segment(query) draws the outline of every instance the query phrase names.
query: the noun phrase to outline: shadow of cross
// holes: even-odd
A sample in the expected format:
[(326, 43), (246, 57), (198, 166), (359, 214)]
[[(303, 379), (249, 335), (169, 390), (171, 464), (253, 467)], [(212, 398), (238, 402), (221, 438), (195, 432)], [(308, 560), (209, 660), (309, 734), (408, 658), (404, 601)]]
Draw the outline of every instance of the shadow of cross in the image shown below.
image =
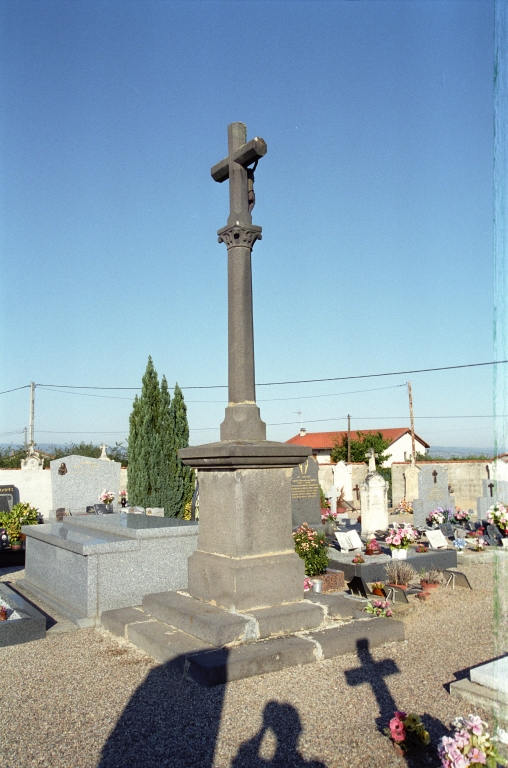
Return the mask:
[(393, 659), (386, 659), (376, 662), (373, 658), (369, 649), (369, 640), (360, 638), (357, 642), (357, 654), (362, 666), (344, 672), (347, 684), (352, 687), (364, 684), (370, 684), (378, 705), (380, 715), (376, 720), (377, 728), (382, 732), (383, 728), (392, 717), (397, 709), (395, 702), (384, 679), (390, 675), (401, 673)]

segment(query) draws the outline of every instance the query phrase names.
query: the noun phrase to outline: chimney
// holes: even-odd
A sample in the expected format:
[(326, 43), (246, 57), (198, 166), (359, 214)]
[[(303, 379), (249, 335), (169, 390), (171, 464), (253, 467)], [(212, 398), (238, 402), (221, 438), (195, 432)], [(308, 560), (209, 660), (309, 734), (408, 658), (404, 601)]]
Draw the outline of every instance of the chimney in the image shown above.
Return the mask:
[(299, 434), (301, 437), (305, 437), (307, 433), (305, 428), (301, 427), (300, 430)]

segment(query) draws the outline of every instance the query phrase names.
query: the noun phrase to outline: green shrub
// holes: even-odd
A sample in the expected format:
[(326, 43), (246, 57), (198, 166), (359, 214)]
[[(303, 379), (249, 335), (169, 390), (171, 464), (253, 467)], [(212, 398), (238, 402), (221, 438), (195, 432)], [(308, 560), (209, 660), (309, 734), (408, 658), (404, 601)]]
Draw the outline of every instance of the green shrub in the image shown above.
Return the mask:
[(329, 562), (328, 553), (327, 555), (328, 546), (324, 532), (317, 532), (306, 523), (303, 523), (293, 534), (295, 545), (295, 552), (304, 560), (305, 566), (305, 574), (308, 576), (317, 576), (325, 572)]

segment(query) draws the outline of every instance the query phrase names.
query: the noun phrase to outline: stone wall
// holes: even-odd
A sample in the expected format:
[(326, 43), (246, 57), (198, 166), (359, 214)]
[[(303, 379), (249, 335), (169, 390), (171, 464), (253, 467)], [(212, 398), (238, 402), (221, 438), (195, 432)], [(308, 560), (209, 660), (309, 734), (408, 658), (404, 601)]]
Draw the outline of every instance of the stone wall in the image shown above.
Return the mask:
[[(488, 477), (486, 467), (488, 467), (492, 478), (492, 463), (487, 461), (450, 460), (452, 461), (416, 463), (418, 467), (446, 468), (448, 475), (448, 482), (450, 489), (450, 494), (454, 496), (456, 506), (464, 510), (472, 509), (476, 512), (477, 504), (477, 498), (482, 495), (482, 481)], [(411, 465), (407, 463), (394, 463), (391, 468), (392, 476), (392, 491), (393, 505), (397, 506), (399, 500), (404, 498), (405, 492), (404, 471)], [(408, 497), (408, 502), (414, 499)]]
[[(334, 463), (328, 463), (326, 464), (319, 464), (319, 476), (318, 474), (319, 483), (326, 495), (333, 484), (333, 471)], [(363, 483), (368, 472), (367, 464), (363, 463), (355, 463), (350, 465), (352, 466), (352, 487), (359, 486)], [(360, 502), (356, 497), (356, 491), (353, 495), (353, 505), (355, 509), (360, 509)]]

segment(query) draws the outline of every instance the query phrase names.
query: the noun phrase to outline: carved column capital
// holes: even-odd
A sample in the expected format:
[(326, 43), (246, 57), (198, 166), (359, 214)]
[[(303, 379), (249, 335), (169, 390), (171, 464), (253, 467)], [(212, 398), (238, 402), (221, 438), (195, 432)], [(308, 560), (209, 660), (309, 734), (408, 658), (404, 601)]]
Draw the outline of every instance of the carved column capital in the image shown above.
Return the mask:
[(253, 225), (246, 227), (238, 225), (224, 227), (218, 231), (218, 243), (224, 242), (228, 249), (237, 246), (252, 248), (256, 240), (262, 239), (261, 231), (261, 227)]

